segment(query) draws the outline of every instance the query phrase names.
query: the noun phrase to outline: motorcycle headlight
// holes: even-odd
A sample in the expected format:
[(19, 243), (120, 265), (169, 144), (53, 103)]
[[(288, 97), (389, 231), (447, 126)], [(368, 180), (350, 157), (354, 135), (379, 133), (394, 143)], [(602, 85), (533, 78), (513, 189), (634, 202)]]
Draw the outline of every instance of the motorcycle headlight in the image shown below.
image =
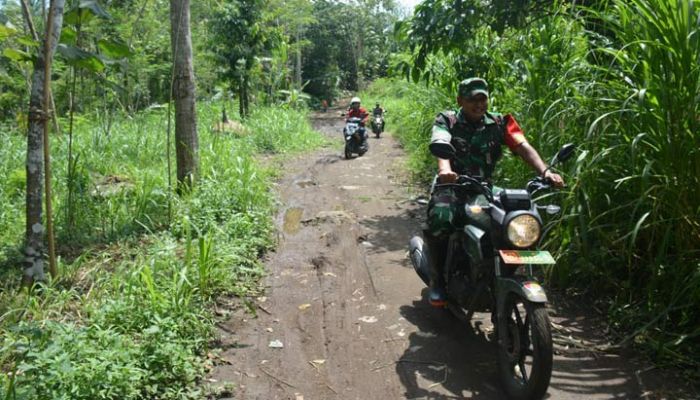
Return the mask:
[(507, 238), (510, 243), (516, 247), (521, 248), (527, 248), (536, 243), (540, 236), (541, 232), (541, 227), (539, 222), (532, 214), (521, 214), (510, 220), (506, 228)]

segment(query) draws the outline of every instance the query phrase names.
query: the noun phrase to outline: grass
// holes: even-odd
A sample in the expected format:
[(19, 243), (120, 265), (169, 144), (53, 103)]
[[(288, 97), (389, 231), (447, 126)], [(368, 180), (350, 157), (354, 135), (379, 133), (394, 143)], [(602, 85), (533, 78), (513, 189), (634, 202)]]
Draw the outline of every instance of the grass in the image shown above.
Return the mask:
[[(700, 5), (699, 1), (619, 0), (600, 7), (599, 11), (554, 9), (551, 15), (499, 36), (485, 28), (476, 36), (473, 45), (452, 54), (432, 55), (428, 67), (459, 79), (472, 75), (485, 76), (492, 86), (492, 109), (515, 113), (529, 140), (544, 157), (551, 156), (562, 143), (575, 142), (578, 146), (578, 158), (562, 168), (569, 187), (557, 195), (563, 211), (547, 244), (560, 261), (549, 275), (551, 285), (580, 286), (605, 306), (621, 343), (634, 345), (648, 353), (657, 363), (697, 367), (700, 363), (698, 342), (700, 321), (700, 225), (696, 217), (700, 214), (700, 151), (698, 147), (700, 88)], [(408, 150), (414, 175), (423, 182), (435, 171), (435, 163), (427, 152), (432, 117), (454, 103), (449, 85), (436, 79), (431, 85), (378, 80), (362, 97), (379, 101), (389, 109), (388, 125)], [(496, 180), (500, 185), (519, 187), (532, 173), (513, 157), (504, 157)], [(473, 64), (470, 71), (456, 71), (449, 67), (456, 57), (481, 60), (485, 51), (490, 56), (487, 63)]]
[(154, 109), (131, 118), (115, 118), (110, 132), (92, 126), (88, 117), (81, 118), (76, 131), (75, 160), (70, 181), (74, 191), (71, 206), (67, 201), (66, 141), (57, 137), (54, 142), (55, 189), (60, 277), (28, 291), (20, 289), (18, 249), (22, 237), (23, 176), (15, 171), (22, 168), (23, 135), (4, 130), (2, 156), (4, 182), (0, 196), (3, 205), (0, 221), (2, 235), (0, 306), (0, 399), (199, 399), (207, 395), (197, 385), (208, 368), (207, 349), (213, 334), (212, 304), (222, 295), (252, 296), (258, 292), (257, 282), (264, 272), (258, 260), (261, 254), (274, 245), (272, 219), (276, 202), (270, 187), (277, 171), (258, 162), (259, 156), (307, 150), (323, 143), (323, 139), (309, 127), (303, 111), (268, 108), (257, 109), (246, 123), (249, 134), (241, 137), (217, 133), (213, 129), (218, 118), (217, 104), (200, 104), (198, 119), (200, 139), (201, 180), (192, 192), (180, 197), (171, 194), (167, 186), (163, 109)]

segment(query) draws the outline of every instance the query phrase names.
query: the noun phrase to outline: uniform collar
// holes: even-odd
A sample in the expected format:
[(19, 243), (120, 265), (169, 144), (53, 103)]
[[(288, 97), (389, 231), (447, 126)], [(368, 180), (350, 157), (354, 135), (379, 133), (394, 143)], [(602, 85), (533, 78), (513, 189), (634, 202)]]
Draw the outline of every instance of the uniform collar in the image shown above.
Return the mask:
[(497, 122), (492, 118), (490, 117), (488, 111), (482, 118), (481, 123), (476, 124), (468, 121), (467, 121), (464, 116), (463, 111), (461, 108), (457, 111), (457, 114), (458, 122), (469, 125), (489, 125), (494, 124)]

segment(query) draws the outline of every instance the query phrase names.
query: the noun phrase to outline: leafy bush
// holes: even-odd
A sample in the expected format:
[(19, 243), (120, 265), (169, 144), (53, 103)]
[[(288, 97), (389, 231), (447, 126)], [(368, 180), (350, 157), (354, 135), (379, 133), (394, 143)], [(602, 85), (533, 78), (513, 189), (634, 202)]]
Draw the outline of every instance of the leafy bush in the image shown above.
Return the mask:
[[(8, 373), (0, 374), (0, 399), (191, 399), (203, 397), (195, 386), (204, 373), (204, 356), (213, 333), (212, 302), (221, 294), (253, 295), (263, 271), (257, 259), (273, 245), (273, 215), (275, 203), (271, 189), (272, 172), (254, 159), (259, 152), (275, 153), (306, 150), (323, 142), (310, 128), (303, 112), (271, 109), (254, 113), (248, 128), (253, 133), (240, 139), (200, 129), (201, 181), (191, 192), (179, 197), (169, 195), (163, 154), (162, 113), (153, 110), (133, 119), (117, 120), (108, 136), (85, 125), (79, 126), (75, 145), (81, 155), (73, 174), (72, 217), (68, 217), (65, 185), (56, 186), (59, 244), (71, 238), (72, 251), (81, 255), (69, 262), (62, 260), (60, 278), (27, 292), (19, 288), (18, 270), (1, 271), (12, 279), (3, 279), (0, 294), (0, 368)], [(21, 223), (3, 216), (16, 213), (21, 204), (8, 201), (0, 214), (0, 223), (10, 243), (19, 243), (22, 230), (4, 224)], [(200, 113), (200, 126), (213, 126), (217, 113), (213, 104), (204, 104)], [(115, 190), (99, 192), (94, 176), (112, 177), (107, 186), (128, 182)], [(62, 142), (57, 144), (55, 166), (66, 160)], [(19, 157), (8, 160), (0, 174), (16, 169)], [(21, 142), (8, 140), (14, 147), (6, 151), (19, 155)], [(58, 169), (57, 182), (67, 182), (67, 176)], [(2, 189), (2, 200), (12, 197)]]

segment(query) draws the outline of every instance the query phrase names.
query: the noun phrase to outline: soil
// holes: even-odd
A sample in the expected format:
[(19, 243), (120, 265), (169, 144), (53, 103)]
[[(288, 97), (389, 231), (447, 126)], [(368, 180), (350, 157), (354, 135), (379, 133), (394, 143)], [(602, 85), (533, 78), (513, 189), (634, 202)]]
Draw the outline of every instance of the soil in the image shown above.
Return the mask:
[[(342, 156), (342, 120), (334, 110), (314, 116), (315, 128), (337, 141), (337, 145), (289, 161), (279, 185), (281, 204), (277, 222), (280, 237), (278, 249), (267, 257), (266, 295), (252, 300), (249, 307), (235, 309), (227, 320), (219, 324), (222, 345), (216, 366), (207, 377), (212, 386), (231, 388), (220, 392), (226, 399), (505, 399), (497, 373), (496, 352), (489, 315), (477, 313), (470, 324), (426, 303), (426, 288), (414, 272), (407, 256), (408, 239), (418, 231), (425, 212), (423, 202), (427, 189), (410, 186), (405, 178), (404, 151), (388, 132), (378, 140), (371, 136), (369, 153), (347, 161)], [(563, 296), (555, 297), (548, 309), (554, 323), (555, 355), (553, 373), (547, 399), (663, 399), (694, 398), (676, 392), (677, 387), (670, 378), (636, 358), (596, 349), (606, 344), (604, 324), (582, 305), (568, 306)]]

